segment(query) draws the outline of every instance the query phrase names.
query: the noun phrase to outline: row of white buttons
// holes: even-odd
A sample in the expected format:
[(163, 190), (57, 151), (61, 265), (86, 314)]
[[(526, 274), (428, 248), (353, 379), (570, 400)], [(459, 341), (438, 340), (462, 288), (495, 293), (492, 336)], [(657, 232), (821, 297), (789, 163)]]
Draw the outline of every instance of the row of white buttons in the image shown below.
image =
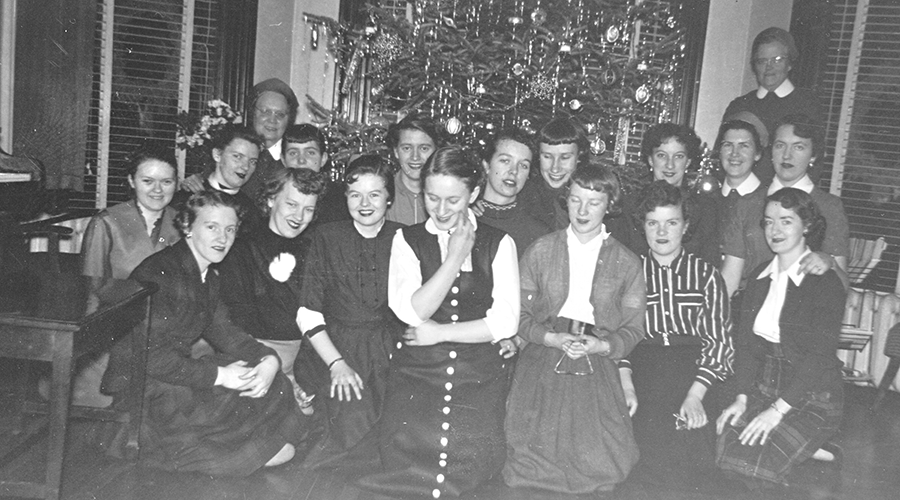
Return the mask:
[[(447, 393), (444, 397), (445, 402), (449, 403), (453, 398), (449, 393), (454, 385), (449, 381), (444, 385)], [(446, 452), (441, 452), (439, 456), (440, 457), (439, 464), (440, 469), (446, 468), (448, 455)], [(445, 480), (445, 476), (442, 472), (436, 475), (436, 483), (443, 484)], [(440, 439), (441, 446), (446, 448), (449, 442), (447, 436), (442, 436)], [(431, 492), (434, 498), (439, 498), (441, 494), (440, 489), (436, 488)], [(441, 426), (443, 431), (448, 431), (450, 427), (449, 422), (443, 422)], [(448, 376), (452, 376), (456, 370), (451, 366), (446, 369)], [(449, 415), (450, 411), (449, 406), (445, 406), (442, 410), (443, 415)], [(452, 359), (456, 359), (457, 355), (456, 351), (450, 351), (448, 356)]]

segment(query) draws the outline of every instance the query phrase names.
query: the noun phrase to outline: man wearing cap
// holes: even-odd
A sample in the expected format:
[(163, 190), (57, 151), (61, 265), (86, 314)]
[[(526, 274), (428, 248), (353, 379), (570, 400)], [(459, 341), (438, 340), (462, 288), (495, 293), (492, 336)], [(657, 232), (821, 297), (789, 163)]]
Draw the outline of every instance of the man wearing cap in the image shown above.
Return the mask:
[[(810, 117), (818, 124), (822, 121), (821, 107), (814, 93), (809, 90), (795, 87), (788, 77), (793, 65), (799, 61), (799, 53), (792, 35), (781, 28), (771, 27), (759, 33), (753, 41), (750, 62), (759, 87), (755, 90), (734, 99), (727, 108), (723, 117), (723, 122), (740, 119), (737, 115), (743, 111), (749, 112), (759, 118), (765, 126), (770, 137), (774, 134), (774, 125), (784, 116), (795, 114), (804, 114)], [(761, 159), (752, 170), (764, 184), (768, 184), (774, 176), (770, 155), (764, 152)]]

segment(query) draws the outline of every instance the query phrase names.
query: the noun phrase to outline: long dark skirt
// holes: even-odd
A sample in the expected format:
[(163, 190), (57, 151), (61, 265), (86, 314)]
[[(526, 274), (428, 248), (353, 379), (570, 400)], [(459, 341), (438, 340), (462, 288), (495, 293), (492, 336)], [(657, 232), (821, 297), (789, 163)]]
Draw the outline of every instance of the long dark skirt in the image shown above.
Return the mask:
[(611, 489), (625, 478), (638, 459), (638, 449), (635, 443), (616, 365), (612, 360), (598, 355), (589, 356), (595, 373), (587, 375), (556, 374), (553, 370), (563, 354), (560, 350), (529, 343), (522, 351), (518, 360), (508, 403), (506, 423), (508, 457), (503, 472), (504, 481), (511, 487), (528, 487), (573, 494), (580, 494)]
[(339, 460), (368, 434), (380, 417), (385, 394), (393, 343), (402, 331), (402, 325), (396, 322), (369, 322), (354, 324), (344, 324), (331, 321), (328, 325), (329, 336), (343, 358), (357, 373), (363, 381), (362, 400), (353, 395), (350, 401), (329, 397), (331, 381), (330, 377), (323, 380), (317, 391), (321, 396), (325, 413), (325, 433), (320, 441), (311, 451), (304, 464), (310, 467), (327, 466)]
[(382, 416), (376, 429), (377, 445), (383, 472), (365, 476), (358, 481), (362, 487), (395, 497), (432, 497), (459, 496), (500, 473), (507, 452), (503, 428), (510, 364), (499, 355), (500, 346), (488, 343), (476, 344), (444, 343), (425, 347), (404, 346), (395, 352), (391, 364)]
[(629, 356), (633, 367), (633, 379), (639, 407), (633, 418), (634, 433), (640, 452), (640, 461), (632, 474), (639, 481), (670, 486), (676, 488), (689, 488), (701, 478), (716, 471), (714, 460), (715, 446), (715, 421), (720, 411), (716, 400), (715, 387), (708, 390), (703, 403), (709, 423), (702, 428), (691, 430), (676, 430), (676, 420), (673, 414), (677, 414), (696, 376), (700, 347), (699, 343), (666, 346), (640, 342)]
[(142, 425), (142, 461), (146, 465), (172, 471), (192, 471), (221, 476), (245, 476), (260, 468), (286, 444), (297, 444), (304, 438), (306, 425), (293, 394), (292, 385), (284, 373), (278, 372), (266, 395), (260, 398), (239, 397), (239, 392), (219, 387), (200, 390), (170, 384), (151, 378), (147, 379), (146, 402), (147, 412)]
[(781, 355), (780, 345), (770, 344), (771, 352), (767, 355), (765, 365), (757, 381), (757, 388), (748, 395), (747, 410), (735, 427), (727, 426), (717, 441), (717, 464), (721, 469), (777, 483), (784, 483), (784, 479), (794, 465), (808, 459), (829, 439), (836, 433), (840, 425), (843, 411), (843, 394), (841, 385), (837, 385), (834, 391), (806, 394), (798, 407), (793, 408), (769, 434), (769, 438), (764, 445), (746, 446), (741, 444), (739, 438), (743, 428), (761, 412), (770, 407), (780, 396), (783, 390), (791, 382), (793, 370), (789, 361)]

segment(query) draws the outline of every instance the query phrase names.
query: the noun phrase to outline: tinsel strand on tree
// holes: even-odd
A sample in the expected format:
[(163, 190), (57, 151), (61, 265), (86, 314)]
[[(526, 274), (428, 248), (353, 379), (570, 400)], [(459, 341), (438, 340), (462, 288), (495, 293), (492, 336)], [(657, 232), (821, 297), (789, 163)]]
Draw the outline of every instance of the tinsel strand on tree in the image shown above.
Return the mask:
[[(408, 12), (366, 4), (366, 25), (352, 28), (318, 16), (307, 20), (326, 27), (329, 35), (328, 47), (343, 72), (337, 114), (320, 106), (312, 111), (328, 124), (332, 152), (339, 158), (343, 152), (382, 150), (385, 122), (412, 112), (426, 113), (441, 124), (451, 142), (477, 147), (492, 131), (515, 125), (533, 133), (554, 116), (570, 116), (580, 123), (589, 135), (592, 153), (615, 165), (626, 186), (635, 184), (646, 172), (631, 138), (652, 124), (673, 119), (681, 82), (677, 70), (684, 57), (682, 10), (673, 2), (641, 0), (413, 0)], [(350, 100), (367, 99), (367, 113), (356, 123), (349, 118)]]

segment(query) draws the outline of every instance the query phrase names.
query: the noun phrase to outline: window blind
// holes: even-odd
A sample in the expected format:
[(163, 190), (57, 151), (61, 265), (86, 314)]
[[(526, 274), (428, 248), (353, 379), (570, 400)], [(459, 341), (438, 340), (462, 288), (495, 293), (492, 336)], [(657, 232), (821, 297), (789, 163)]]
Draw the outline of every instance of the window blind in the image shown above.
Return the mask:
[(826, 68), (819, 90), (826, 112), (826, 167), (821, 186), (841, 197), (850, 222), (851, 236), (870, 239), (884, 236), (889, 244), (888, 250), (883, 257), (884, 264), (871, 275), (868, 286), (886, 291), (894, 291), (900, 252), (900, 141), (900, 5), (894, 0), (839, 0), (834, 3)]
[(129, 199), (131, 191), (127, 184), (125, 162), (129, 154), (144, 144), (154, 142), (174, 149), (175, 125), (173, 119), (186, 103), (189, 111), (202, 111), (208, 100), (215, 98), (220, 79), (219, 26), (219, 0), (97, 0), (97, 13), (95, 29), (93, 75), (87, 143), (87, 160), (84, 192), (76, 194), (71, 203), (73, 208), (100, 208)]

